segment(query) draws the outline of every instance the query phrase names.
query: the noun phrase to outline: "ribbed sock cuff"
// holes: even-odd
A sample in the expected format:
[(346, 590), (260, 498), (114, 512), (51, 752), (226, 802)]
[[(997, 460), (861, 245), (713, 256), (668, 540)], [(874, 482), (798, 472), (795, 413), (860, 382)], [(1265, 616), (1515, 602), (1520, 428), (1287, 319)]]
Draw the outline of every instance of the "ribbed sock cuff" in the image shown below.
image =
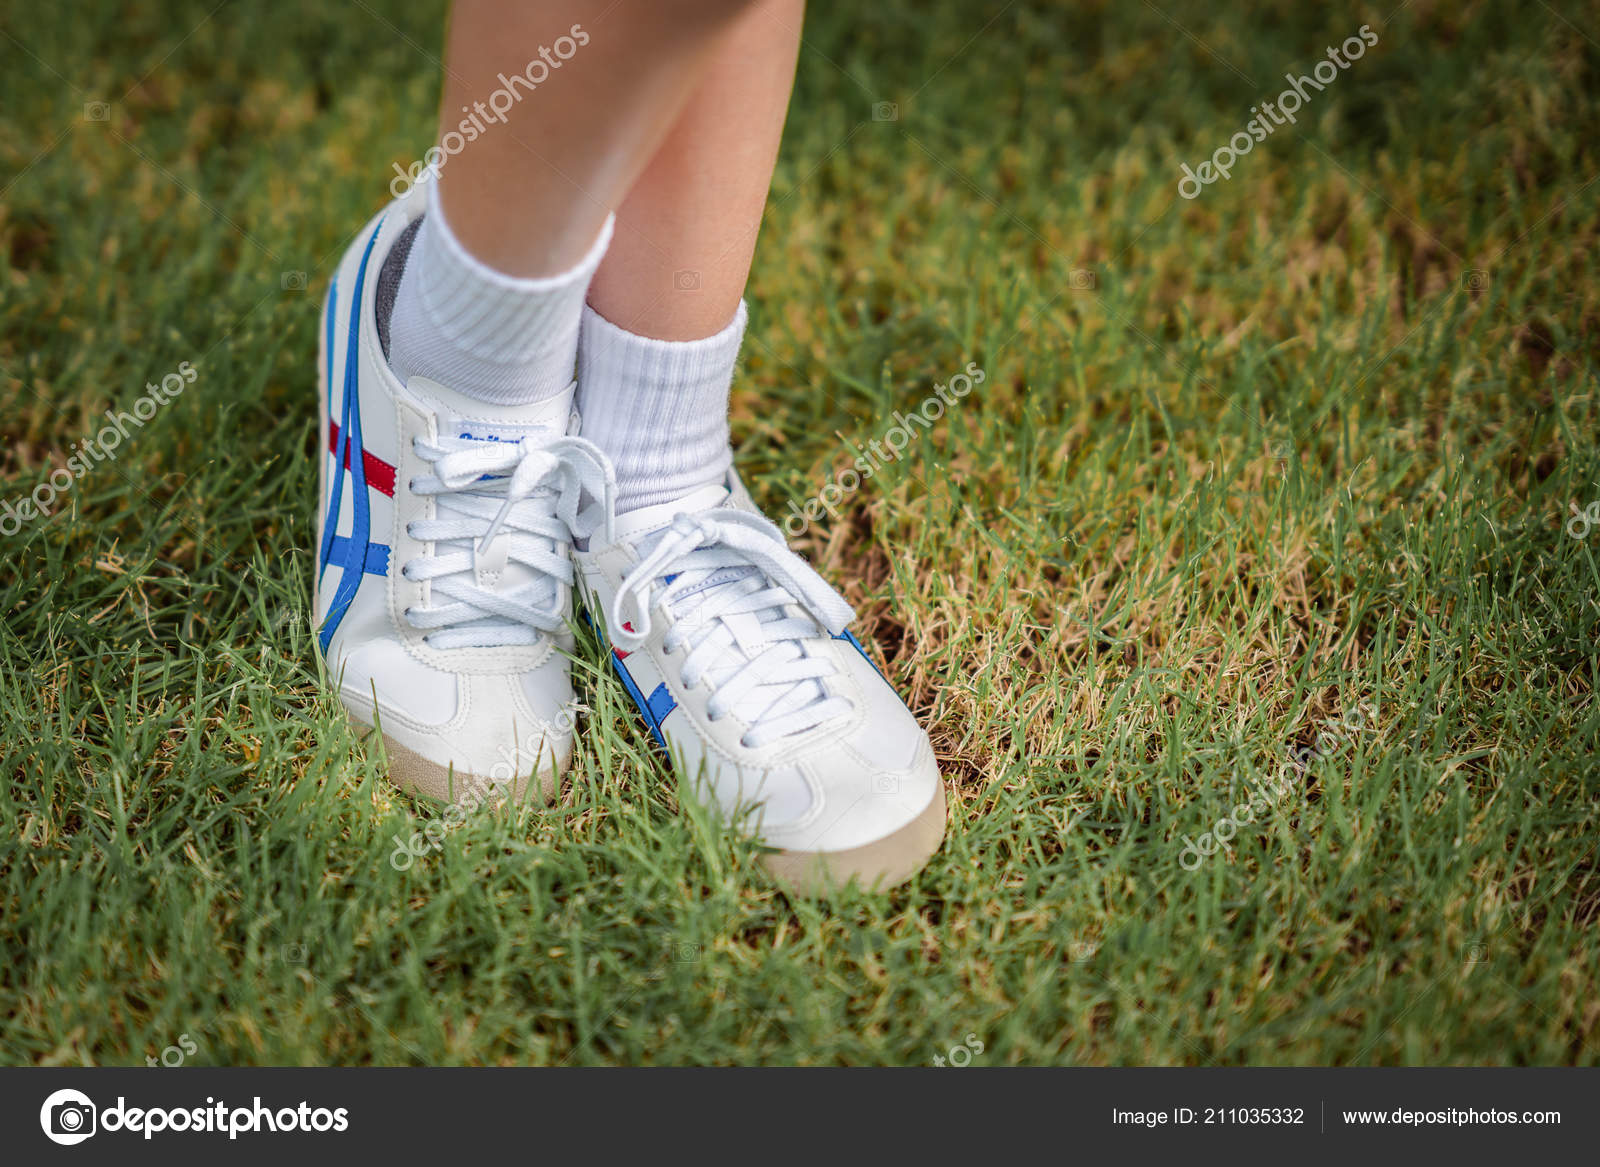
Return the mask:
[(497, 404), (524, 404), (550, 398), (572, 381), (581, 319), (588, 286), (609, 244), (615, 218), (609, 217), (588, 253), (570, 270), (551, 277), (519, 278), (497, 271), (467, 252), (451, 230), (440, 205), (437, 184), (430, 185), (428, 209), (406, 262), (390, 323), (392, 369), (403, 380), (420, 374), (466, 395)]
[(604, 319), (589, 306), (583, 310), (579, 344), (577, 407), (582, 417), (582, 435), (595, 443), (612, 459), (617, 475), (619, 512), (670, 502), (702, 486), (721, 482), (732, 462), (728, 423), (729, 392), (748, 315), (743, 301), (729, 325), (715, 335), (696, 341), (670, 341), (638, 336)]

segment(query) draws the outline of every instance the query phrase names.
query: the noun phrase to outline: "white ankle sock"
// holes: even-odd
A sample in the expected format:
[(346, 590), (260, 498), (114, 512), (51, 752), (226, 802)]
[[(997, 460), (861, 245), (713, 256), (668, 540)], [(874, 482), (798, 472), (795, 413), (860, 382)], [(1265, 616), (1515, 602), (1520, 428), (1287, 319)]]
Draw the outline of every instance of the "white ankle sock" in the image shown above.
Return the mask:
[(614, 219), (609, 217), (589, 252), (571, 270), (546, 278), (517, 278), (495, 270), (468, 253), (445, 221), (435, 183), (429, 191), (429, 207), (406, 260), (389, 323), (391, 368), (401, 380), (423, 375), (470, 397), (498, 404), (525, 404), (551, 398), (572, 382), (581, 316), (588, 285), (610, 242)]
[(597, 444), (612, 460), (617, 474), (619, 513), (670, 502), (702, 486), (721, 482), (732, 462), (728, 422), (729, 391), (747, 319), (746, 306), (741, 302), (732, 322), (716, 335), (695, 341), (669, 341), (638, 336), (608, 321), (586, 305), (583, 312), (579, 346), (577, 406), (582, 420), (581, 435)]

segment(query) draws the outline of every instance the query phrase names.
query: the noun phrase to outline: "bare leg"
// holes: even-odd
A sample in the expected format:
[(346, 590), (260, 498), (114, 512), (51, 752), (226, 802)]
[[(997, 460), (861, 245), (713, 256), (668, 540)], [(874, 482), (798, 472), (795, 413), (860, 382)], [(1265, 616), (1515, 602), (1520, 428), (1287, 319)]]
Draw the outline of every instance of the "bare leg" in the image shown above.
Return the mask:
[[(491, 267), (514, 276), (540, 276), (564, 270), (581, 258), (657, 149), (726, 33), (749, 5), (749, 0), (560, 0), (532, 4), (500, 0), (457, 0), (453, 12), (441, 117), (441, 142), (511, 77), (527, 71), (539, 50), (569, 36), (577, 48), (564, 62), (553, 52), (531, 71), (538, 86), (514, 83), (521, 99), (441, 168), (439, 195), (448, 220), (465, 249)], [(739, 123), (721, 130), (725, 145)]]
[(602, 317), (632, 332), (666, 340), (689, 340), (709, 336), (728, 325), (744, 292), (790, 96), (805, 0), (756, 0), (721, 33), (691, 95), (619, 209), (616, 236), (588, 291), (590, 304)]

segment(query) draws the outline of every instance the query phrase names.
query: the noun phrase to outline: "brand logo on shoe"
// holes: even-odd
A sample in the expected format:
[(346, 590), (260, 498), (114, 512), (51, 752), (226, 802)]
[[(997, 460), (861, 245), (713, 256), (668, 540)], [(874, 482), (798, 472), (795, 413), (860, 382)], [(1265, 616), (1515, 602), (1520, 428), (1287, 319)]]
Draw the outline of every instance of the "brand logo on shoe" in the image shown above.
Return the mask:
[(457, 421), (458, 437), (466, 440), (485, 441), (515, 444), (526, 437), (551, 433), (551, 427), (544, 425), (522, 425), (492, 430), (473, 425), (462, 421)]

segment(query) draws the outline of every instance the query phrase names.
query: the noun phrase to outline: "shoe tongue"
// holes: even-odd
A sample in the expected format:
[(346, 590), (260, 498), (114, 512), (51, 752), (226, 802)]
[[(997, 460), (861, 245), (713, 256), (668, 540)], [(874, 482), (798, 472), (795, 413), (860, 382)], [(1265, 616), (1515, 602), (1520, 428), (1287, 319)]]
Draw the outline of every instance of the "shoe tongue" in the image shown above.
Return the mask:
[(560, 436), (568, 433), (575, 387), (572, 383), (548, 399), (526, 404), (500, 404), (478, 401), (427, 378), (413, 377), (407, 384), (407, 391), (437, 417), (439, 435), (477, 440), (515, 442), (531, 435), (545, 433)]
[[(746, 663), (756, 658), (768, 644), (762, 625), (783, 618), (784, 612), (775, 606), (759, 612), (725, 613), (716, 618), (734, 638), (729, 650), (735, 656), (721, 664), (712, 666), (708, 674), (713, 684), (720, 684)], [(758, 567), (753, 564), (718, 567), (695, 572), (700, 578), (677, 584), (682, 589), (672, 603), (678, 617), (699, 624), (697, 610), (728, 589), (753, 590), (751, 580), (764, 578)], [(673, 517), (686, 511), (693, 513), (731, 504), (728, 489), (720, 486), (654, 510), (661, 514), (645, 518), (661, 523), (638, 540), (637, 549), (641, 557), (647, 555), (668, 530)], [(796, 707), (823, 694), (814, 681), (797, 686), (787, 686), (789, 691), (780, 703), (784, 708)], [(751, 707), (763, 705), (759, 689), (745, 700)], [(661, 577), (669, 586), (680, 579), (677, 572)]]
[[(406, 391), (437, 418), (438, 436), (480, 441), (514, 443), (530, 435), (543, 434), (560, 437), (568, 432), (575, 386), (570, 385), (549, 399), (528, 404), (506, 405), (477, 401), (428, 378), (414, 377), (407, 382)], [(534, 569), (509, 559), (510, 540), (500, 536), (485, 549), (472, 542), (473, 582), (484, 590), (501, 596), (531, 586), (543, 586), (548, 580)]]
[[(618, 539), (634, 539), (639, 556), (648, 555), (677, 515), (730, 507), (760, 514), (747, 499), (723, 484), (700, 489), (676, 501), (619, 515), (616, 524)], [(771, 609), (758, 613), (742, 613), (720, 618), (732, 635), (734, 658), (710, 669), (708, 675), (713, 684), (719, 684), (760, 653), (767, 643), (761, 625), (781, 617), (781, 613)], [(696, 607), (713, 600), (725, 588), (745, 586), (741, 583), (761, 573), (754, 564), (714, 568), (686, 588), (674, 603), (678, 616), (694, 620)], [(820, 683), (814, 680), (784, 684), (785, 692), (771, 705), (772, 689), (766, 684), (759, 685), (741, 703), (747, 715), (764, 708), (771, 717), (791, 712), (827, 695)], [(663, 577), (669, 584), (678, 578), (674, 573)]]
[[(711, 666), (707, 675), (713, 685), (720, 685), (750, 661), (756, 659), (769, 644), (763, 625), (783, 617), (781, 609), (769, 608), (759, 612), (725, 613), (716, 619), (733, 639), (726, 650), (730, 655), (721, 662)], [(752, 565), (717, 568), (691, 586), (674, 601), (677, 617), (696, 623), (701, 622), (696, 610), (704, 604), (713, 602), (721, 592), (733, 588), (738, 594), (755, 586), (745, 582), (760, 576), (759, 569)], [(785, 693), (769, 712), (780, 713), (798, 708), (825, 695), (816, 681), (784, 684)], [(745, 715), (749, 716), (771, 705), (771, 692), (764, 682), (748, 695), (741, 704)], [(716, 633), (690, 633), (693, 640), (700, 635)]]
[[(652, 551), (680, 513), (696, 514), (727, 505), (731, 493), (726, 486), (719, 485), (703, 488), (672, 502), (628, 512), (616, 517), (616, 532), (619, 539), (634, 539), (641, 560)], [(684, 590), (679, 597), (680, 608), (687, 601), (695, 604), (695, 598), (722, 585), (746, 578), (755, 573), (754, 566), (719, 567)], [(669, 584), (678, 578), (675, 573), (664, 577)]]

